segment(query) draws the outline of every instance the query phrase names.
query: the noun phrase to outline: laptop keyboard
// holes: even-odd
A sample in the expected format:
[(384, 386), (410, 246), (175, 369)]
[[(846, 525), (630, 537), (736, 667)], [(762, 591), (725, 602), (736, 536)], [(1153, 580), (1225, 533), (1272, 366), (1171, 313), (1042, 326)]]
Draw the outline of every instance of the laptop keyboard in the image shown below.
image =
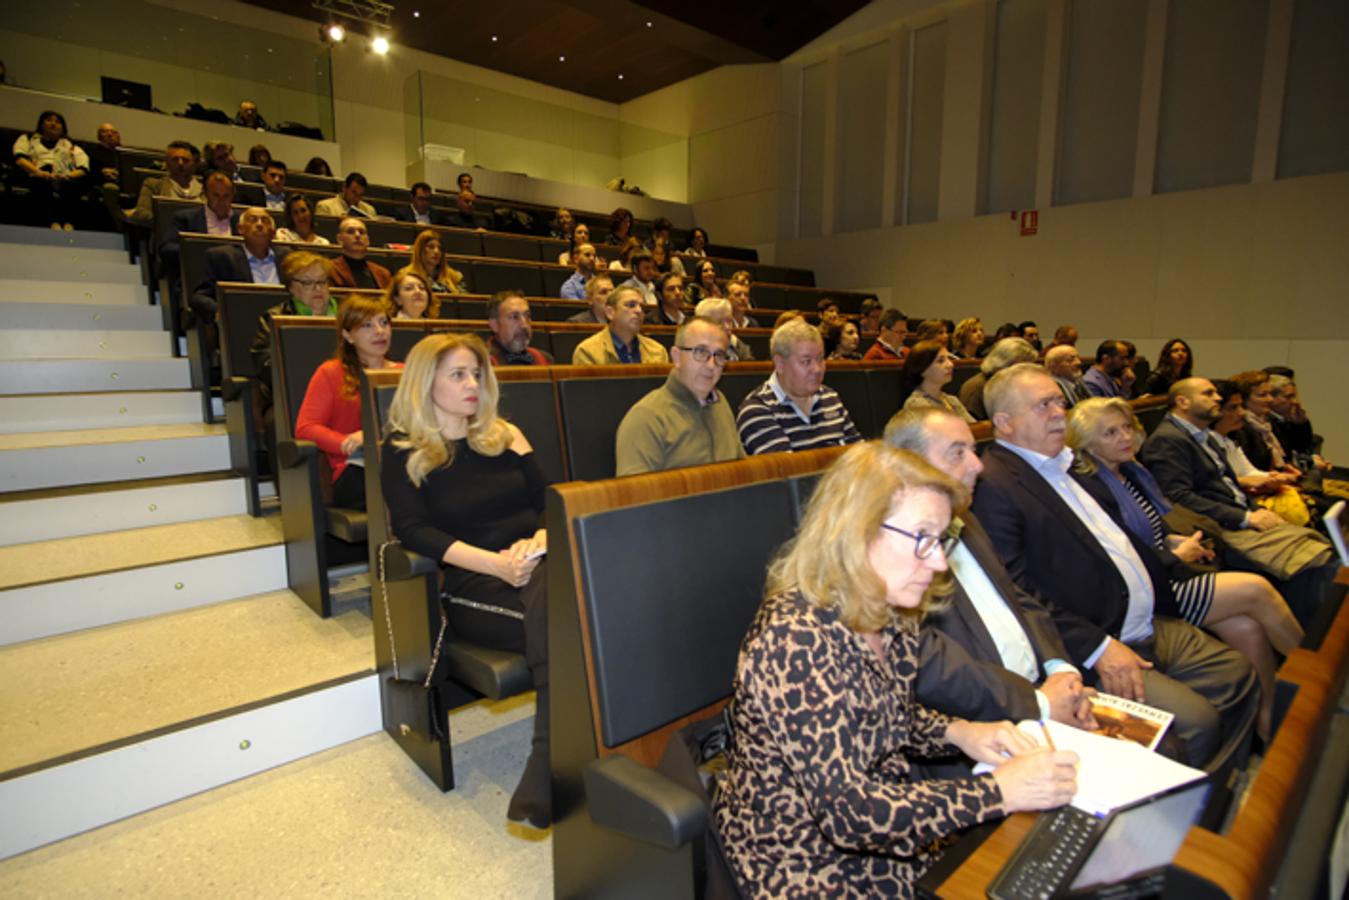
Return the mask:
[(1025, 838), (988, 888), (988, 895), (995, 900), (1048, 900), (1063, 888), (1080, 866), (1089, 839), (1102, 822), (1095, 816), (1072, 807), (1063, 807), (1056, 810), (1041, 813)]

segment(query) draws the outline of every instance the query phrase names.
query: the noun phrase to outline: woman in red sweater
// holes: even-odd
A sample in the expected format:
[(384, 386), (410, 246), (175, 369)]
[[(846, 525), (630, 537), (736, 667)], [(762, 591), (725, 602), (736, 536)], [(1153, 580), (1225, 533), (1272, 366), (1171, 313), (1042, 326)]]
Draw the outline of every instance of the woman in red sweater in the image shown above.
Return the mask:
[(359, 370), (402, 367), (386, 358), (392, 334), (386, 305), (381, 297), (353, 296), (344, 300), (337, 312), (337, 348), (334, 357), (320, 365), (311, 379), (297, 417), (296, 434), (298, 439), (314, 441), (326, 457), (332, 471), (332, 506), (365, 509), (365, 495), (361, 404), (359, 392)]

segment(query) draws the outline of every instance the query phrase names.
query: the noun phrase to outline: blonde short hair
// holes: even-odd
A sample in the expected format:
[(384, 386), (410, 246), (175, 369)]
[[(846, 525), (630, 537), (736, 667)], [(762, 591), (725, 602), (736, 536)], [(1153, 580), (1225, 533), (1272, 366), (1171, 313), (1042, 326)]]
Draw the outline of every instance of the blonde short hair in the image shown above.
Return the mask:
[(1137, 453), (1143, 444), (1145, 436), (1145, 430), (1128, 402), (1120, 398), (1106, 398), (1094, 397), (1078, 402), (1068, 412), (1066, 442), (1074, 451), (1076, 469), (1087, 474), (1095, 473), (1097, 466), (1092, 456), (1093, 446), (1097, 444), (1106, 428), (1109, 413), (1113, 412), (1122, 416), (1133, 432), (1133, 452)]
[(485, 344), (474, 334), (441, 333), (429, 335), (417, 343), (409, 353), (388, 417), (388, 429), (404, 436), (394, 441), (394, 446), (403, 449), (412, 448), (405, 469), (413, 486), (420, 487), (428, 474), (453, 463), (453, 446), (442, 437), (432, 396), (434, 382), (439, 364), (449, 354), (463, 347), (473, 353), (481, 370), (478, 411), (468, 422), (467, 442), (472, 449), (484, 456), (499, 456), (512, 442), (510, 427), (498, 414), (499, 388)]
[(874, 632), (905, 615), (919, 615), (934, 607), (951, 586), (946, 578), (928, 594), (918, 610), (898, 610), (887, 603), (885, 584), (869, 563), (869, 547), (882, 531), (881, 524), (893, 511), (905, 492), (930, 488), (948, 498), (954, 515), (968, 507), (969, 490), (915, 454), (874, 440), (852, 445), (825, 473), (812, 494), (796, 536), (784, 547), (769, 569), (767, 588), (769, 595), (795, 590), (820, 607), (837, 609), (844, 624), (858, 632)]
[(974, 330), (978, 328), (982, 329), (982, 321), (977, 317), (968, 317), (960, 321), (956, 326), (952, 336), (953, 343), (957, 348), (962, 347), (969, 336), (973, 334)]

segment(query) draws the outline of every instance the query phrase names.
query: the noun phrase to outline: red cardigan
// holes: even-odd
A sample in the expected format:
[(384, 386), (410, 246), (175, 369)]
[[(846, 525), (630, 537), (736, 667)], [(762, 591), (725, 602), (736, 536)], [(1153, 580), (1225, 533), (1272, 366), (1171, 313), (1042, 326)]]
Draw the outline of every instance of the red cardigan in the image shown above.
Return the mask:
[[(311, 378), (297, 417), (295, 432), (297, 439), (313, 441), (326, 456), (332, 470), (332, 481), (336, 481), (347, 465), (347, 458), (340, 447), (348, 434), (362, 430), (361, 403), (359, 396), (344, 396), (342, 391), (345, 374), (341, 362), (336, 359), (329, 359), (320, 365)], [(390, 361), (389, 366), (401, 368), (403, 364)]]

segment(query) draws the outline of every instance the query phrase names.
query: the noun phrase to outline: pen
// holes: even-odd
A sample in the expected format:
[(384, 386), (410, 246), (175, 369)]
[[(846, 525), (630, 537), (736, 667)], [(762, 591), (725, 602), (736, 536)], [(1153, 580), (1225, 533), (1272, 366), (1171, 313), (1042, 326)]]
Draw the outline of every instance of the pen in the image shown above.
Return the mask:
[(1041, 731), (1050, 750), (1056, 753), (1057, 749), (1056, 746), (1047, 728), (1042, 719), (1039, 723)]

